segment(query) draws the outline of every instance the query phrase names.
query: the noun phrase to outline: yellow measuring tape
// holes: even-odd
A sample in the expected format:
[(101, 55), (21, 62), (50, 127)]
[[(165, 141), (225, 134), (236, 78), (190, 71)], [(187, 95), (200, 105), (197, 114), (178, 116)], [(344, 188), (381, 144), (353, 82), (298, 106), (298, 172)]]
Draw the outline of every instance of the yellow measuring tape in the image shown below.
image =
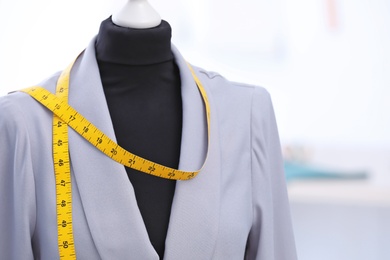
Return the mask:
[[(56, 189), (57, 219), (58, 241), (60, 259), (76, 259), (73, 235), (72, 216), (72, 199), (70, 165), (68, 141), (68, 125), (102, 152), (114, 160), (126, 166), (139, 171), (159, 177), (175, 180), (188, 180), (194, 178), (202, 169), (190, 172), (172, 168), (153, 162), (127, 151), (111, 139), (68, 104), (68, 96), (70, 72), (73, 66), (74, 62), (63, 71), (58, 80), (55, 95), (41, 87), (37, 86), (20, 90), (31, 96), (51, 111), (53, 112), (53, 159), (55, 175)], [(190, 65), (188, 65), (195, 81), (202, 96), (205, 106), (208, 130), (208, 143), (210, 140), (210, 108), (206, 93), (203, 86)]]

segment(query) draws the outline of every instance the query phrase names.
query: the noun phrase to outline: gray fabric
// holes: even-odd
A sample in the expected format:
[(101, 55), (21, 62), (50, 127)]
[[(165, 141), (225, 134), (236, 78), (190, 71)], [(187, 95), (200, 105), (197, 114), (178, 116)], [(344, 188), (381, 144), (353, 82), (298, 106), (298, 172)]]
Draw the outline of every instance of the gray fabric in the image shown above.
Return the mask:
[[(270, 97), (263, 88), (230, 82), (218, 74), (195, 68), (197, 74), (205, 87), (211, 107), (211, 128), (209, 152), (203, 169), (195, 179), (177, 183), (166, 242), (165, 260), (229, 259), (285, 260), (296, 259), (294, 240), (292, 231), (278, 135)], [(0, 98), (0, 259), (58, 259), (55, 196), (55, 184), (51, 152), (52, 114), (26, 94), (16, 92)], [(123, 166), (109, 159), (71, 129), (69, 135), (70, 156), (72, 169), (73, 221), (77, 259), (144, 259), (157, 260), (158, 256), (150, 242), (136, 202), (134, 191)], [(182, 144), (179, 169), (195, 170), (201, 167), (207, 153), (207, 131), (204, 104), (185, 62), (177, 50), (173, 47), (182, 82), (183, 118)], [(77, 61), (71, 73), (69, 103), (110, 137), (115, 138), (97, 67), (93, 40)], [(59, 73), (39, 84), (53, 92)]]

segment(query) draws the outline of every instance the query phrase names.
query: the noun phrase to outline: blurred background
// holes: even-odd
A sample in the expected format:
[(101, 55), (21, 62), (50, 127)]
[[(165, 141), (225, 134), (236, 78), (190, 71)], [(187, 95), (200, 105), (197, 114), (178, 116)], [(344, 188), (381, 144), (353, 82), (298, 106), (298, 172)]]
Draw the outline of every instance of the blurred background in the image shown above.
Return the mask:
[[(300, 260), (390, 259), (390, 137), (390, 0), (240, 0), (189, 0), (185, 1), (173, 0), (165, 1), (149, 0), (163, 19), (171, 24), (173, 32), (173, 42), (190, 63), (221, 73), (228, 79), (266, 87), (272, 96), (285, 158), (289, 193), (298, 254)], [(98, 31), (101, 22), (126, 2), (125, 0), (83, 0), (53, 1), (45, 0), (25, 1), (0, 0), (0, 96), (10, 91), (33, 85), (66, 66), (89, 42)]]

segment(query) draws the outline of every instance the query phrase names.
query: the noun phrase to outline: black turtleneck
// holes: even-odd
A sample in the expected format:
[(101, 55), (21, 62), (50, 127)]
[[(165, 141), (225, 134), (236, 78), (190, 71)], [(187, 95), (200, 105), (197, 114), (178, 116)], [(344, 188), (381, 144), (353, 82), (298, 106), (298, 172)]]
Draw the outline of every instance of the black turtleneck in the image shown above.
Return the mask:
[[(102, 82), (115, 133), (119, 145), (131, 152), (155, 162), (174, 168), (178, 167), (180, 151), (182, 122), (182, 109), (179, 72), (174, 60), (171, 50), (171, 29), (168, 23), (164, 21), (158, 26), (150, 29), (133, 29), (116, 26), (109, 17), (108, 19), (102, 22), (96, 41), (96, 54)], [(137, 202), (151, 242), (162, 260), (165, 248), (165, 242), (176, 182), (152, 176), (126, 167), (127, 174), (134, 188)]]

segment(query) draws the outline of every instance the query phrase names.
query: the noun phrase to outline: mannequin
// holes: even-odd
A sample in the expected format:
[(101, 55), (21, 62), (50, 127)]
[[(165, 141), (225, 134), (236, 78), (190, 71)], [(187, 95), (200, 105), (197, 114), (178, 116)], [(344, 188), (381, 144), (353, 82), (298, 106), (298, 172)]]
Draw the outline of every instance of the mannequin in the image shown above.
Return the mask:
[(146, 0), (129, 0), (120, 10), (112, 15), (112, 20), (115, 24), (119, 26), (140, 29), (150, 28), (158, 26), (161, 22), (161, 19), (159, 15)]
[[(102, 82), (118, 144), (137, 155), (167, 166), (177, 168), (179, 161), (181, 139), (182, 111), (179, 71), (174, 61), (170, 43), (171, 37), (171, 29), (168, 23), (161, 20), (156, 12), (148, 5), (147, 1), (133, 0), (127, 3), (124, 8), (110, 18), (102, 22), (96, 42), (96, 54)], [(125, 168), (134, 189), (138, 205), (152, 244), (162, 260), (163, 258), (171, 206), (175, 189), (175, 181), (154, 177), (129, 168)]]
[[(71, 184), (73, 241), (56, 239), (68, 222), (61, 219), (57, 207), (69, 202), (67, 198), (58, 203), (55, 165), (61, 166), (61, 161), (53, 161), (53, 114), (24, 91), (17, 91), (0, 98), (0, 224), (0, 250), (2, 259), (58, 259), (61, 250), (74, 243), (77, 259), (236, 259), (259, 260), (296, 260), (296, 255), (278, 132), (270, 95), (264, 88), (230, 81), (217, 73), (193, 66), (194, 73), (202, 84), (208, 101), (204, 101), (185, 59), (171, 43), (171, 29), (168, 23), (162, 20), (153, 27), (134, 28), (113, 23), (111, 17), (102, 22), (98, 35), (94, 37), (72, 67), (69, 89), (69, 104), (78, 111), (68, 119), (81, 114), (126, 150), (160, 164), (185, 170), (202, 170), (196, 177), (187, 181), (171, 181), (126, 168), (101, 152), (74, 131), (69, 131), (68, 138), (71, 167), (71, 183), (61, 182), (61, 186)], [(40, 83), (40, 87), (54, 94), (60, 73), (55, 73)], [(206, 107), (209, 108), (210, 119), (208, 124)]]

